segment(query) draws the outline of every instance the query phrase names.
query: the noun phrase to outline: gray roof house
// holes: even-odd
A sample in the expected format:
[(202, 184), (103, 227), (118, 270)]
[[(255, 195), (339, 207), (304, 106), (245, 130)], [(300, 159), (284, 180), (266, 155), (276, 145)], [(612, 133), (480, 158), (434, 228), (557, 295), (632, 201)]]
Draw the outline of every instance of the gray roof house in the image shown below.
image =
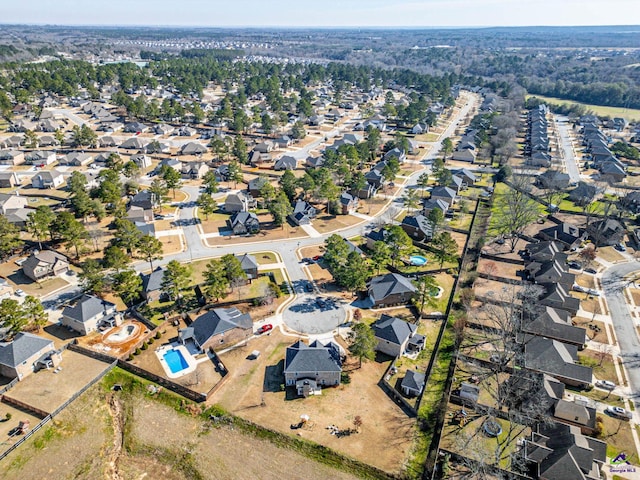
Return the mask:
[(426, 216), (418, 213), (417, 215), (405, 216), (400, 225), (405, 232), (414, 240), (421, 241), (430, 240), (433, 235), (433, 226)]
[(572, 316), (567, 312), (563, 310), (559, 310), (546, 306), (541, 311), (534, 314), (525, 316), (522, 323), (522, 331), (528, 334), (541, 336), (560, 341), (564, 343), (573, 344), (581, 349), (586, 342), (586, 329), (572, 325)]
[(260, 232), (260, 223), (258, 218), (253, 212), (237, 212), (228, 221), (229, 225), (232, 230), (234, 235), (254, 234)]
[(344, 192), (340, 195), (339, 200), (342, 214), (346, 215), (350, 214), (356, 210), (358, 205), (359, 201), (358, 197), (347, 192)]
[(541, 423), (536, 431), (532, 432), (530, 439), (525, 442), (525, 458), (532, 465), (534, 478), (547, 479), (578, 480), (601, 480), (601, 471), (606, 461), (607, 444), (600, 440), (582, 435), (579, 427), (555, 423), (550, 424)]
[(236, 255), (236, 258), (239, 260), (243, 270), (246, 274), (249, 280), (256, 279), (258, 276), (258, 269), (259, 265), (256, 259), (253, 255), (247, 254), (246, 253), (242, 255)]
[(606, 218), (589, 224), (586, 230), (590, 238), (599, 246), (609, 245), (610, 246), (622, 242), (624, 236), (626, 231), (625, 227), (617, 220), (610, 218)]
[(20, 181), (16, 173), (11, 171), (0, 172), (0, 188), (10, 188), (19, 185)]
[(5, 194), (0, 193), (0, 214), (6, 215), (10, 210), (25, 208), (28, 206), (28, 201), (27, 197), (17, 195)]
[(587, 237), (586, 231), (566, 222), (564, 222), (557, 225), (539, 231), (537, 235), (546, 240), (559, 242), (567, 249), (572, 249), (578, 247)]
[(408, 397), (415, 397), (419, 396), (424, 388), (425, 384), (425, 374), (412, 370), (407, 370), (404, 377), (401, 382), (401, 389), (404, 395)]
[(373, 277), (367, 284), (369, 298), (374, 307), (381, 306), (388, 306), (408, 303), (416, 292), (416, 288), (409, 279), (399, 274), (393, 273)]
[(161, 290), (161, 284), (164, 277), (165, 268), (160, 267), (156, 267), (150, 274), (139, 273), (142, 281), (142, 291), (141, 295), (149, 302), (159, 300), (162, 295)]
[(394, 357), (398, 357), (408, 353), (413, 353), (420, 352), (424, 347), (425, 337), (416, 333), (417, 326), (395, 317), (383, 314), (371, 327), (378, 342), (376, 350)]
[(22, 267), (23, 273), (29, 278), (35, 281), (39, 281), (49, 277), (56, 277), (69, 270), (69, 263), (66, 257), (58, 253), (51, 250), (42, 250), (37, 253), (33, 253), (23, 262)]
[(243, 212), (247, 212), (252, 208), (256, 208), (256, 200), (249, 194), (240, 191), (236, 194), (230, 194), (226, 197), (224, 206), (224, 210), (229, 213)]
[(129, 150), (136, 150), (143, 151), (147, 142), (145, 142), (142, 138), (138, 137), (133, 137), (124, 141), (120, 146), (121, 148)]
[(64, 157), (63, 163), (72, 166), (84, 166), (90, 164), (93, 160), (93, 155), (89, 153), (79, 152), (71, 152)]
[(57, 365), (61, 358), (61, 353), (55, 351), (53, 341), (38, 336), (27, 332), (20, 332), (9, 342), (0, 342), (0, 375), (10, 378), (15, 378), (21, 380), (39, 368), (49, 366), (49, 361), (53, 364)]
[(448, 187), (444, 186), (436, 186), (431, 191), (431, 199), (435, 200), (439, 199), (444, 201), (450, 206), (453, 204), (456, 198), (456, 191)]
[(571, 191), (567, 198), (576, 204), (582, 206), (590, 203), (595, 200), (597, 193), (597, 189), (595, 186), (581, 181), (576, 188)]
[(286, 349), (284, 370), (285, 382), (286, 386), (295, 386), (298, 395), (307, 396), (317, 391), (324, 386), (339, 386), (342, 369), (342, 361), (340, 347), (331, 341), (326, 345), (316, 341), (308, 345), (302, 341), (298, 341)]
[(568, 385), (579, 387), (585, 387), (591, 383), (593, 376), (591, 367), (576, 364), (577, 358), (577, 347), (574, 345), (566, 344), (556, 340), (537, 336), (532, 336), (527, 339), (524, 347), (525, 367), (530, 370), (545, 373), (559, 380)]
[(180, 151), (182, 155), (201, 155), (207, 152), (207, 147), (199, 143), (195, 142), (190, 142), (184, 145), (183, 145)]
[(317, 212), (316, 208), (307, 202), (302, 200), (298, 200), (294, 206), (293, 212), (289, 217), (291, 221), (297, 225), (307, 225), (311, 224), (312, 219), (316, 217)]
[(32, 188), (43, 189), (47, 189), (56, 188), (60, 186), (64, 182), (64, 178), (62, 172), (55, 170), (48, 171), (42, 171), (38, 173), (31, 178), (31, 182)]
[(278, 171), (285, 170), (295, 170), (297, 166), (297, 161), (293, 156), (285, 155), (276, 160), (274, 164), (274, 170)]
[(253, 327), (253, 322), (249, 313), (243, 313), (235, 307), (230, 308), (218, 308), (210, 310), (193, 321), (191, 325), (179, 331), (179, 341), (184, 344), (191, 340), (202, 352), (211, 347), (211, 348), (231, 346), (239, 341), (247, 338), (251, 335)]
[(109, 326), (115, 326), (121, 323), (122, 318), (116, 309), (116, 305), (112, 303), (94, 296), (85, 294), (72, 306), (68, 306), (63, 309), (61, 321), (63, 325), (72, 329), (78, 332), (82, 335), (86, 335), (91, 332), (98, 330), (100, 326), (104, 325)]

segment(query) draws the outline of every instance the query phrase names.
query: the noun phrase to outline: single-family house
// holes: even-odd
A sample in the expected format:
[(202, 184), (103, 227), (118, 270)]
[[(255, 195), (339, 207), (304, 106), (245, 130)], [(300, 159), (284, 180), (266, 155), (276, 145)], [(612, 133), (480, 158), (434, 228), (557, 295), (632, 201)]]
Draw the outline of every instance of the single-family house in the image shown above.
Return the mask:
[(56, 170), (52, 170), (48, 171), (44, 170), (38, 173), (32, 177), (31, 182), (32, 188), (43, 189), (53, 189), (57, 188), (64, 183), (64, 177), (61, 171)]
[(26, 208), (28, 204), (28, 199), (25, 197), (17, 195), (5, 194), (0, 193), (0, 214), (6, 215), (9, 211), (24, 208)]
[(456, 161), (463, 161), (473, 163), (475, 162), (477, 155), (475, 151), (471, 149), (464, 149), (462, 150), (458, 150), (454, 151), (451, 158)]
[(128, 150), (133, 150), (144, 151), (147, 142), (140, 137), (133, 137), (124, 141), (119, 147)]
[(153, 209), (146, 209), (140, 206), (130, 205), (126, 212), (126, 218), (132, 222), (152, 222), (154, 219)]
[(183, 145), (180, 151), (182, 155), (193, 155), (200, 156), (208, 151), (207, 147), (197, 142), (190, 142)]
[(56, 277), (68, 271), (69, 269), (69, 263), (66, 257), (56, 252), (49, 250), (43, 250), (32, 254), (23, 262), (22, 267), (23, 272), (26, 276), (34, 281), (39, 281), (51, 277)]
[(342, 358), (340, 347), (332, 341), (326, 344), (316, 341), (308, 345), (300, 340), (287, 348), (285, 356), (284, 372), (285, 386), (295, 386), (298, 395), (307, 396), (314, 393), (324, 386), (335, 386), (340, 384), (342, 368)]
[(99, 147), (103, 148), (110, 147), (114, 147), (118, 144), (115, 138), (111, 136), (104, 136), (98, 139), (98, 143)]
[(171, 168), (179, 172), (183, 171), (182, 170), (182, 162), (179, 160), (175, 158), (166, 158), (162, 160), (158, 166), (158, 169), (163, 169), (161, 168), (165, 167)]
[(269, 140), (265, 140), (267, 141), (261, 142), (259, 143), (254, 146), (253, 150), (258, 152), (262, 154), (270, 153), (273, 150), (274, 146), (273, 142)]
[(397, 357), (422, 351), (424, 347), (425, 337), (416, 333), (417, 331), (417, 325), (411, 324), (398, 318), (383, 314), (378, 320), (371, 325), (377, 342), (376, 350), (393, 357)]
[(205, 174), (209, 171), (209, 166), (204, 162), (186, 162), (182, 164), (182, 177), (189, 179), (199, 179), (203, 178)]
[(261, 196), (261, 191), (265, 184), (269, 183), (269, 179), (265, 176), (259, 176), (249, 181), (248, 186), (248, 190), (251, 196), (256, 198)]
[(124, 132), (127, 133), (133, 133), (137, 134), (142, 133), (147, 131), (149, 127), (146, 126), (146, 125), (139, 122), (130, 122), (132, 123), (127, 123), (124, 127)]
[(235, 307), (229, 308), (217, 308), (210, 310), (197, 318), (186, 328), (179, 330), (178, 336), (180, 343), (185, 344), (191, 341), (202, 353), (208, 349), (226, 348), (246, 339), (252, 334), (253, 326), (253, 322), (249, 313), (243, 313)]
[(12, 150), (0, 150), (0, 165), (5, 165), (14, 166), (19, 165), (24, 163), (25, 161), (24, 153), (22, 151)]
[(448, 211), (450, 206), (447, 202), (441, 199), (435, 199), (431, 198), (424, 201), (423, 204), (422, 213), (425, 217), (428, 216), (431, 211), (436, 208), (440, 209), (445, 215)]
[[(384, 175), (379, 170), (373, 169), (364, 174), (365, 178), (370, 185), (376, 190), (381, 187), (384, 181)], [(364, 198), (363, 197), (359, 195), (360, 198)]]
[(344, 216), (355, 212), (358, 206), (359, 201), (358, 197), (347, 192), (344, 192), (340, 195), (339, 200), (341, 207), (341, 212)]
[(41, 368), (53, 367), (57, 367), (61, 360), (61, 352), (55, 350), (53, 341), (27, 332), (19, 332), (10, 342), (0, 342), (0, 375), (8, 378), (22, 380), (27, 376)]
[(0, 188), (10, 188), (20, 184), (19, 178), (16, 172), (10, 171), (4, 171), (0, 173)]
[(230, 194), (226, 197), (224, 207), (225, 212), (230, 213), (247, 212), (251, 209), (256, 207), (256, 201), (251, 195), (241, 191), (235, 194)]
[(49, 165), (53, 163), (57, 160), (55, 152), (51, 151), (46, 151), (37, 150), (25, 153), (25, 163), (33, 165)]
[(295, 204), (292, 214), (289, 215), (290, 220), (297, 225), (309, 225), (316, 216), (317, 212), (316, 208), (307, 202), (303, 200), (298, 200)]
[(141, 296), (148, 302), (159, 301), (163, 293), (161, 287), (164, 276), (165, 269), (162, 267), (158, 267), (148, 274), (143, 273), (139, 273), (142, 281), (142, 289)]
[(135, 155), (131, 155), (130, 160), (136, 164), (140, 169), (145, 169), (151, 167), (152, 163), (151, 158), (144, 154), (133, 154)]
[(93, 162), (94, 157), (92, 154), (83, 152), (72, 152), (64, 156), (63, 163), (70, 166), (85, 166)]
[(570, 192), (568, 196), (568, 199), (573, 202), (577, 205), (582, 206), (592, 203), (596, 198), (597, 193), (597, 189), (594, 185), (590, 184), (580, 181), (577, 187)]
[(534, 478), (544, 479), (583, 480), (601, 480), (607, 453), (607, 444), (600, 440), (581, 434), (580, 427), (556, 423), (549, 423), (543, 422), (538, 425), (537, 430), (531, 433), (531, 438), (524, 443), (524, 457), (532, 467)]
[(399, 274), (393, 273), (383, 275), (375, 276), (367, 282), (368, 295), (371, 302), (374, 307), (389, 306), (408, 303), (416, 293), (416, 288), (409, 279)]
[(474, 185), (478, 178), (471, 170), (464, 168), (459, 169), (455, 169), (451, 171), (453, 175), (457, 176), (461, 178), (465, 184), (465, 186), (470, 186)]
[(158, 201), (154, 193), (153, 193), (148, 190), (142, 190), (136, 194), (132, 197), (129, 203), (130, 207), (139, 207), (145, 210), (149, 210), (154, 208)]
[(558, 191), (566, 189), (569, 185), (570, 181), (569, 175), (563, 172), (556, 170), (547, 170), (536, 178), (535, 184), (540, 188), (544, 189), (548, 189)]
[(414, 215), (408, 215), (404, 217), (400, 225), (405, 232), (414, 240), (420, 241), (420, 242), (431, 239), (433, 235), (433, 225), (426, 216), (419, 214)]
[(274, 164), (274, 170), (278, 171), (287, 170), (295, 170), (297, 166), (297, 161), (293, 156), (286, 155), (277, 159)]
[(74, 305), (65, 307), (62, 313), (61, 323), (83, 335), (96, 331), (102, 326), (108, 326), (112, 327), (120, 324), (122, 320), (121, 314), (117, 312), (115, 304), (91, 295), (84, 294)]
[(438, 186), (432, 188), (431, 193), (431, 200), (437, 200), (439, 199), (445, 202), (450, 206), (455, 202), (456, 196), (456, 192), (452, 188), (444, 186)]
[(418, 397), (422, 392), (424, 388), (425, 384), (425, 374), (418, 372), (414, 370), (407, 370), (404, 377), (401, 382), (400, 386), (403, 394), (408, 397)]
[(366, 247), (370, 250), (374, 249), (375, 242), (381, 241), (383, 242), (386, 240), (387, 232), (384, 228), (380, 228), (371, 230), (365, 234)]
[(562, 223), (543, 229), (538, 232), (538, 236), (544, 240), (551, 241), (560, 242), (565, 249), (571, 250), (577, 248), (587, 237), (586, 231), (576, 226), (566, 222), (562, 222)]
[(324, 165), (325, 161), (324, 157), (322, 156), (314, 157), (310, 156), (306, 158), (305, 163), (306, 168), (310, 169), (314, 169), (322, 167)]
[(229, 225), (234, 235), (257, 234), (260, 230), (260, 223), (258, 217), (253, 212), (237, 212), (229, 219)]
[(539, 311), (525, 315), (522, 322), (522, 333), (541, 336), (560, 341), (566, 343), (576, 345), (578, 348), (582, 348), (586, 342), (586, 329), (572, 325), (572, 317), (569, 312), (546, 306)]
[(397, 147), (394, 148), (386, 152), (383, 157), (383, 160), (388, 161), (393, 158), (395, 158), (399, 163), (403, 163), (406, 159), (406, 155), (405, 151)]
[(560, 342), (560, 341), (543, 337), (535, 336), (531, 336), (526, 338), (524, 349), (525, 368), (530, 370), (547, 374), (561, 381), (566, 384), (581, 388), (588, 386), (592, 382), (593, 376), (591, 367), (577, 364), (577, 346)]
[(256, 258), (252, 255), (246, 253), (242, 255), (236, 255), (236, 257), (240, 262), (242, 268), (246, 275), (249, 281), (258, 278), (258, 270), (259, 266)]
[(599, 246), (611, 246), (622, 242), (626, 231), (625, 227), (617, 220), (610, 218), (606, 218), (589, 224), (586, 229), (588, 236)]

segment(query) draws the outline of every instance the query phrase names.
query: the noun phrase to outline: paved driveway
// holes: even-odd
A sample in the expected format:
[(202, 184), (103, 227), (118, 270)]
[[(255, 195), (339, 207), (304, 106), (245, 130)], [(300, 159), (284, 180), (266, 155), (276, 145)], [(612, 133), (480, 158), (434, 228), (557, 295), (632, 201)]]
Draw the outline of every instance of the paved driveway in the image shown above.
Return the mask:
[(283, 313), (284, 323), (291, 329), (301, 333), (316, 335), (327, 333), (334, 330), (346, 320), (346, 312), (340, 301), (336, 298), (320, 297), (309, 295), (300, 295)]

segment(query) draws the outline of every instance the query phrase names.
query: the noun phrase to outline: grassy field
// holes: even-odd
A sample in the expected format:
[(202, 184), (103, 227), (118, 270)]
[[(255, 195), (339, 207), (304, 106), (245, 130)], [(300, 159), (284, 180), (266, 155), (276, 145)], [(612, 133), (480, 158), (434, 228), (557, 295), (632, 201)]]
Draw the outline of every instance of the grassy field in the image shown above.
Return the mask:
[(543, 100), (549, 104), (562, 105), (562, 104), (571, 105), (582, 105), (596, 114), (601, 116), (622, 117), (630, 121), (640, 119), (640, 110), (617, 107), (613, 107), (585, 104), (580, 102), (539, 95), (526, 95), (526, 99), (534, 97)]

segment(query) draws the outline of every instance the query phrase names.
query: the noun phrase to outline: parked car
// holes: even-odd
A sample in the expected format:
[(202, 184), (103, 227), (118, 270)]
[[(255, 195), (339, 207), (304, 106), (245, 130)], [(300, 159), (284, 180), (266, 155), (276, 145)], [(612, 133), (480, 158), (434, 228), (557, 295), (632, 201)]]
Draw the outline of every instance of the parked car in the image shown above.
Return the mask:
[(585, 269), (584, 268), (584, 272), (590, 274), (595, 274), (597, 273), (595, 269), (590, 267)]
[(318, 307), (322, 308), (326, 306), (326, 301), (320, 297), (317, 297), (315, 301), (315, 302)]
[(596, 382), (596, 386), (604, 389), (611, 390), (615, 389), (616, 388), (616, 384), (610, 381), (606, 380), (599, 380)]
[(313, 292), (314, 288), (312, 283), (308, 282), (305, 286), (305, 290), (308, 292)]
[(572, 289), (575, 291), (580, 292), (587, 293), (589, 289), (580, 285), (576, 284), (573, 284)]
[(617, 251), (624, 252), (626, 251), (626, 247), (621, 243), (619, 243), (614, 246), (614, 247)]
[(317, 255), (312, 258), (314, 262), (316, 262), (322, 259), (322, 256), (321, 255)]
[(577, 270), (581, 270), (582, 269), (582, 265), (580, 262), (574, 261), (568, 261), (567, 264), (569, 268)]
[(265, 324), (258, 328), (257, 332), (258, 334), (262, 334), (267, 332), (273, 329), (273, 325), (271, 324)]
[(14, 293), (15, 293), (16, 296), (21, 297), (25, 296), (25, 292), (21, 289), (16, 289)]
[(605, 409), (605, 412), (614, 417), (617, 418), (624, 420), (630, 420), (632, 417), (632, 413), (620, 407), (610, 406)]

